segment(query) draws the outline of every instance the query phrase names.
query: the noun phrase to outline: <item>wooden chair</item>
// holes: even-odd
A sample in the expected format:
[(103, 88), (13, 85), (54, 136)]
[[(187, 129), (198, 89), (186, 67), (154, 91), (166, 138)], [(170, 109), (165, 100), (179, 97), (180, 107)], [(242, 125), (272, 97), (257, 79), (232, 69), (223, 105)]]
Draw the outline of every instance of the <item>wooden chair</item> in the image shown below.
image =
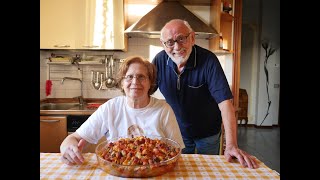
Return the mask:
[(225, 134), (223, 124), (221, 124), (221, 129), (220, 144), (219, 155), (224, 155), (225, 146), (226, 146), (225, 138)]
[[(240, 125), (242, 125), (246, 126), (248, 123), (248, 95), (245, 89), (239, 89), (239, 107), (237, 112), (238, 114), (238, 122), (240, 119)], [(244, 120), (244, 124), (243, 122)]]

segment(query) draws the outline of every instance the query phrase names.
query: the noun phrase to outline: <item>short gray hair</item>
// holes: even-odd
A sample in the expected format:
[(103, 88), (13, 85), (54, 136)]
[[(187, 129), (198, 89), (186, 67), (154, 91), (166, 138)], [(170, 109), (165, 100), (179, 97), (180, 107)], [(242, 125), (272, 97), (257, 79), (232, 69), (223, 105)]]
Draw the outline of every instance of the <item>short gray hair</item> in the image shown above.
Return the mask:
[(162, 27), (162, 28), (160, 32), (160, 36), (161, 40), (163, 36), (163, 31), (165, 26), (173, 21), (178, 21), (183, 22), (183, 23), (189, 30), (189, 32), (192, 32), (193, 30), (189, 23), (188, 22), (188, 21), (180, 19), (173, 19), (169, 21)]

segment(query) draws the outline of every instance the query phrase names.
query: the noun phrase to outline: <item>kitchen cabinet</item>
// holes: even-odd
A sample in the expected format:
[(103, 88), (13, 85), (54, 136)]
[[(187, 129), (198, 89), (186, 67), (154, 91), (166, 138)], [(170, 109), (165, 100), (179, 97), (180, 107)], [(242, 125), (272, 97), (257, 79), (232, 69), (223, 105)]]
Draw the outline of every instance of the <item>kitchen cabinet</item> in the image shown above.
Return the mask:
[[(80, 0), (41, 0), (40, 3), (40, 49), (76, 49), (76, 38), (78, 34), (77, 29), (79, 29), (80, 23), (81, 23), (80, 19), (77, 15), (81, 15), (81, 10), (84, 8), (80, 8), (84, 1)], [(79, 1), (78, 5), (77, 1)]]
[(126, 51), (127, 47), (127, 40), (124, 34), (124, 23), (123, 4), (123, 0), (40, 0), (40, 49), (87, 49), (93, 50), (97, 49), (106, 50), (119, 50)]
[[(217, 31), (222, 33), (223, 38), (225, 45), (223, 50), (219, 49), (219, 36), (216, 37), (209, 40), (209, 49), (217, 54), (222, 55), (231, 55), (232, 65), (232, 82), (231, 89), (234, 97), (233, 102), (235, 109), (238, 109), (239, 99), (240, 68), (241, 38), (242, 11), (242, 0), (212, 0), (210, 8), (210, 23)], [(225, 2), (230, 3), (232, 9), (229, 13), (223, 11), (222, 4)]]
[(56, 153), (60, 152), (60, 146), (63, 140), (66, 138), (67, 134), (67, 120), (66, 116), (40, 116), (40, 152), (56, 152)]
[[(226, 0), (216, 0), (214, 1), (213, 1), (211, 6), (210, 9), (211, 13), (210, 11), (211, 19), (210, 17), (211, 22), (210, 22), (213, 27), (222, 34), (223, 42), (224, 44), (223, 49), (219, 48), (219, 37), (213, 38), (210, 42), (210, 49), (218, 53), (233, 53), (233, 37), (234, 18), (233, 14), (234, 10), (232, 6), (232, 10), (228, 13), (223, 11), (222, 5)], [(228, 0), (229, 4), (233, 4), (233, 0)]]
[[(212, 0), (210, 8), (210, 23), (220, 34), (221, 32), (224, 41), (224, 45), (223, 49), (219, 49), (219, 36), (209, 40), (209, 49), (213, 52), (220, 55), (225, 56), (231, 57), (232, 71), (232, 80), (231, 89), (233, 96), (233, 104), (236, 111), (235, 115), (238, 120), (238, 111), (237, 111), (239, 104), (239, 96), (240, 74), (240, 65), (241, 45), (241, 41), (242, 7), (242, 0)], [(224, 154), (225, 147), (226, 145), (224, 128), (222, 124), (221, 136), (220, 149), (220, 154)], [(231, 5), (232, 10), (228, 13), (223, 11), (222, 3), (227, 2)]]

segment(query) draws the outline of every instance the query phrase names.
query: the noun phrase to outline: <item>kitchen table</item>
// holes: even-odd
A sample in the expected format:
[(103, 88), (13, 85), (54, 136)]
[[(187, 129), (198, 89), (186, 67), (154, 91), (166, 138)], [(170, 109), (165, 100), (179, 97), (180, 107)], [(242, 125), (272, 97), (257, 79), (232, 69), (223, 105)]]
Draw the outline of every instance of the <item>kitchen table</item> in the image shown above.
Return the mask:
[[(280, 175), (275, 171), (266, 166), (264, 163), (257, 159), (260, 168), (255, 169), (243, 168), (240, 163), (236, 160), (232, 163), (227, 162), (224, 156), (218, 155), (210, 155), (188, 154), (182, 154), (177, 165), (174, 170), (163, 175), (152, 178), (155, 179), (219, 179), (257, 179), (261, 180), (272, 179), (280, 179)], [(40, 179), (107, 179), (109, 180), (124, 179), (124, 178), (113, 176), (103, 171), (97, 167), (97, 160), (94, 153), (84, 153), (85, 162), (81, 165), (68, 166), (60, 161), (61, 153), (40, 153)], [(132, 179), (140, 179), (138, 178), (129, 178)]]

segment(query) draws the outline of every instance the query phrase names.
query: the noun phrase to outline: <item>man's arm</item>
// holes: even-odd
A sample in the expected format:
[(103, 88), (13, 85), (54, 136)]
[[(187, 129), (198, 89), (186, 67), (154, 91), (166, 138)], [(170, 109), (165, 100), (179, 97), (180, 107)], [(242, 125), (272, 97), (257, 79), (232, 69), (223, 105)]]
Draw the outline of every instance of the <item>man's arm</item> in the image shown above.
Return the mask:
[(225, 100), (218, 104), (218, 105), (221, 112), (225, 133), (226, 139), (226, 147), (235, 146), (233, 147), (238, 147), (237, 140), (237, 124), (235, 116), (235, 111), (232, 103), (231, 100)]
[(258, 165), (255, 161), (254, 157), (251, 156), (251, 155), (244, 151), (238, 148), (237, 139), (237, 122), (235, 116), (235, 111), (232, 103), (231, 100), (225, 100), (218, 104), (221, 113), (224, 127), (226, 139), (226, 148), (224, 152), (224, 154), (228, 162), (232, 162), (232, 157), (236, 157), (243, 167), (256, 168), (258, 167)]

